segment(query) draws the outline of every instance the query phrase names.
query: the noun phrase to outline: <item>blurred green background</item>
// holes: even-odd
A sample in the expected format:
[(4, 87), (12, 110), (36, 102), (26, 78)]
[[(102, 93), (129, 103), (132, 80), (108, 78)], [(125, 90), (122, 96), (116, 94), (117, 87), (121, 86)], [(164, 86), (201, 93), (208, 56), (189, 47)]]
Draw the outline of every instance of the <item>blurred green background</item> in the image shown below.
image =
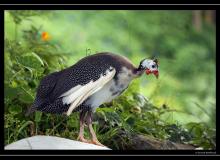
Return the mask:
[[(25, 127), (35, 122), (26, 119), (21, 115), (17, 117), (18, 125), (13, 122), (9, 123), (11, 113), (24, 112), (24, 107), (30, 105), (33, 100), (36, 93), (36, 88), (41, 78), (51, 72), (58, 71), (75, 63), (80, 59), (90, 54), (106, 51), (126, 56), (137, 66), (142, 59), (156, 56), (159, 60), (159, 66), (160, 76), (158, 80), (151, 76), (144, 75), (139, 79), (134, 81), (135, 91), (146, 97), (147, 101), (154, 105), (157, 108), (169, 108), (169, 112), (162, 113), (158, 118), (168, 123), (184, 125), (191, 123), (204, 124), (211, 127), (215, 133), (216, 84), (216, 28), (215, 11), (141, 11), (124, 10), (108, 11), (95, 11), (89, 10), (63, 11), (5, 11), (5, 112), (7, 116), (5, 120), (8, 124), (6, 130), (8, 137), (6, 135), (7, 143), (14, 141), (10, 136), (19, 135), (22, 131), (11, 134), (10, 126), (19, 125), (18, 130)], [(41, 38), (43, 31), (47, 33), (49, 37), (48, 41)], [(23, 137), (29, 135), (28, 131)]]

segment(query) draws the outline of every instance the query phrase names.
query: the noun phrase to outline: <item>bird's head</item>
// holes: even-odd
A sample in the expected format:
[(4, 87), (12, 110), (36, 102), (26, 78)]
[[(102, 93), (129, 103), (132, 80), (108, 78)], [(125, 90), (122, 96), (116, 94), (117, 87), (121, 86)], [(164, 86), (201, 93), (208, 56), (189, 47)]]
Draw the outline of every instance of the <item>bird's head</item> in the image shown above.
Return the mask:
[(138, 69), (144, 71), (146, 72), (144, 73), (148, 74), (146, 75), (153, 74), (156, 76), (157, 79), (159, 76), (159, 69), (158, 60), (156, 59), (145, 59), (141, 61)]

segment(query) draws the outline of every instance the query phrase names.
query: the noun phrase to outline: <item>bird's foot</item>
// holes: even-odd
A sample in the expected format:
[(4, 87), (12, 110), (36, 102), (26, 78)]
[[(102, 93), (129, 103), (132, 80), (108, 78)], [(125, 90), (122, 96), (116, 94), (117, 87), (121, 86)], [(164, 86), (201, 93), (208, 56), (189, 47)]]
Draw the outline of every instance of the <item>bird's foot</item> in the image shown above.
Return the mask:
[(83, 136), (80, 136), (76, 139), (78, 140), (85, 143), (91, 143), (90, 140), (85, 139)]
[(102, 144), (97, 140), (91, 140), (90, 143), (100, 146), (105, 147), (107, 147)]

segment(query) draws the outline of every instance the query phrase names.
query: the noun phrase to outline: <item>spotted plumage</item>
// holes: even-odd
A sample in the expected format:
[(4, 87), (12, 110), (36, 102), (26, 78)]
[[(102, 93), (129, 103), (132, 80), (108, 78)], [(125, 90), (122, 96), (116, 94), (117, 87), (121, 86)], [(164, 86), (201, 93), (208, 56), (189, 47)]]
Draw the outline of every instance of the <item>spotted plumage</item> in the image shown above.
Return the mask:
[[(118, 59), (118, 61), (114, 60), (120, 57), (117, 55), (113, 55), (110, 53), (100, 53), (93, 55), (89, 56), (82, 59), (74, 65), (62, 71), (53, 73), (43, 78), (38, 88), (36, 98), (33, 105), (38, 110), (52, 113), (56, 113), (61, 114), (68, 110), (69, 105), (63, 105), (59, 96), (66, 92), (71, 88), (75, 87), (77, 85), (84, 85), (91, 81), (95, 81), (99, 78), (101, 74), (105, 74), (106, 70), (112, 66), (116, 69), (116, 76), (113, 78), (117, 80), (117, 73), (121, 71), (122, 66), (121, 63), (126, 63), (126, 59)], [(131, 69), (134, 66), (131, 64), (126, 64), (127, 68)]]
[[(73, 112), (80, 111), (80, 130), (79, 139), (84, 141), (83, 132), (85, 117), (86, 115), (86, 120), (89, 125), (93, 140), (98, 143), (95, 135), (93, 130), (91, 126), (91, 113), (95, 111), (97, 107), (106, 102), (110, 102), (119, 95), (126, 90), (132, 80), (142, 75), (146, 70), (148, 74), (153, 73), (158, 77), (158, 62), (153, 60), (145, 59), (141, 61), (139, 66), (137, 69), (127, 58), (113, 53), (104, 52), (85, 57), (72, 66), (61, 71), (52, 73), (42, 79), (38, 88), (35, 100), (33, 104), (28, 113), (31, 113), (37, 110), (48, 113), (63, 114), (69, 115)], [(88, 112), (88, 114), (84, 113)]]

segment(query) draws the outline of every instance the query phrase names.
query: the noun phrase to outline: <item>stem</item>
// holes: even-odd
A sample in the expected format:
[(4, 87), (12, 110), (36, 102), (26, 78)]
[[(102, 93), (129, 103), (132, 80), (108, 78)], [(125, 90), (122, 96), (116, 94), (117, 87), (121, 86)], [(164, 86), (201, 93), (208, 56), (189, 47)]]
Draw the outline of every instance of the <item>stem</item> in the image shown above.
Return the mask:
[(21, 69), (18, 71), (10, 78), (9, 83), (11, 83), (11, 82), (16, 75), (23, 70)]
[(23, 87), (21, 87), (26, 93), (34, 99), (34, 98), (29, 92), (28, 94), (28, 90), (27, 92)]
[(36, 121), (35, 133), (36, 136), (38, 132), (38, 123)]
[(49, 134), (53, 134), (51, 133), (55, 131), (54, 130), (62, 124), (66, 119), (65, 117), (62, 121), (55, 126), (53, 127), (52, 132), (51, 130)]
[(11, 143), (10, 142), (10, 133), (8, 128), (8, 140), (7, 144)]

